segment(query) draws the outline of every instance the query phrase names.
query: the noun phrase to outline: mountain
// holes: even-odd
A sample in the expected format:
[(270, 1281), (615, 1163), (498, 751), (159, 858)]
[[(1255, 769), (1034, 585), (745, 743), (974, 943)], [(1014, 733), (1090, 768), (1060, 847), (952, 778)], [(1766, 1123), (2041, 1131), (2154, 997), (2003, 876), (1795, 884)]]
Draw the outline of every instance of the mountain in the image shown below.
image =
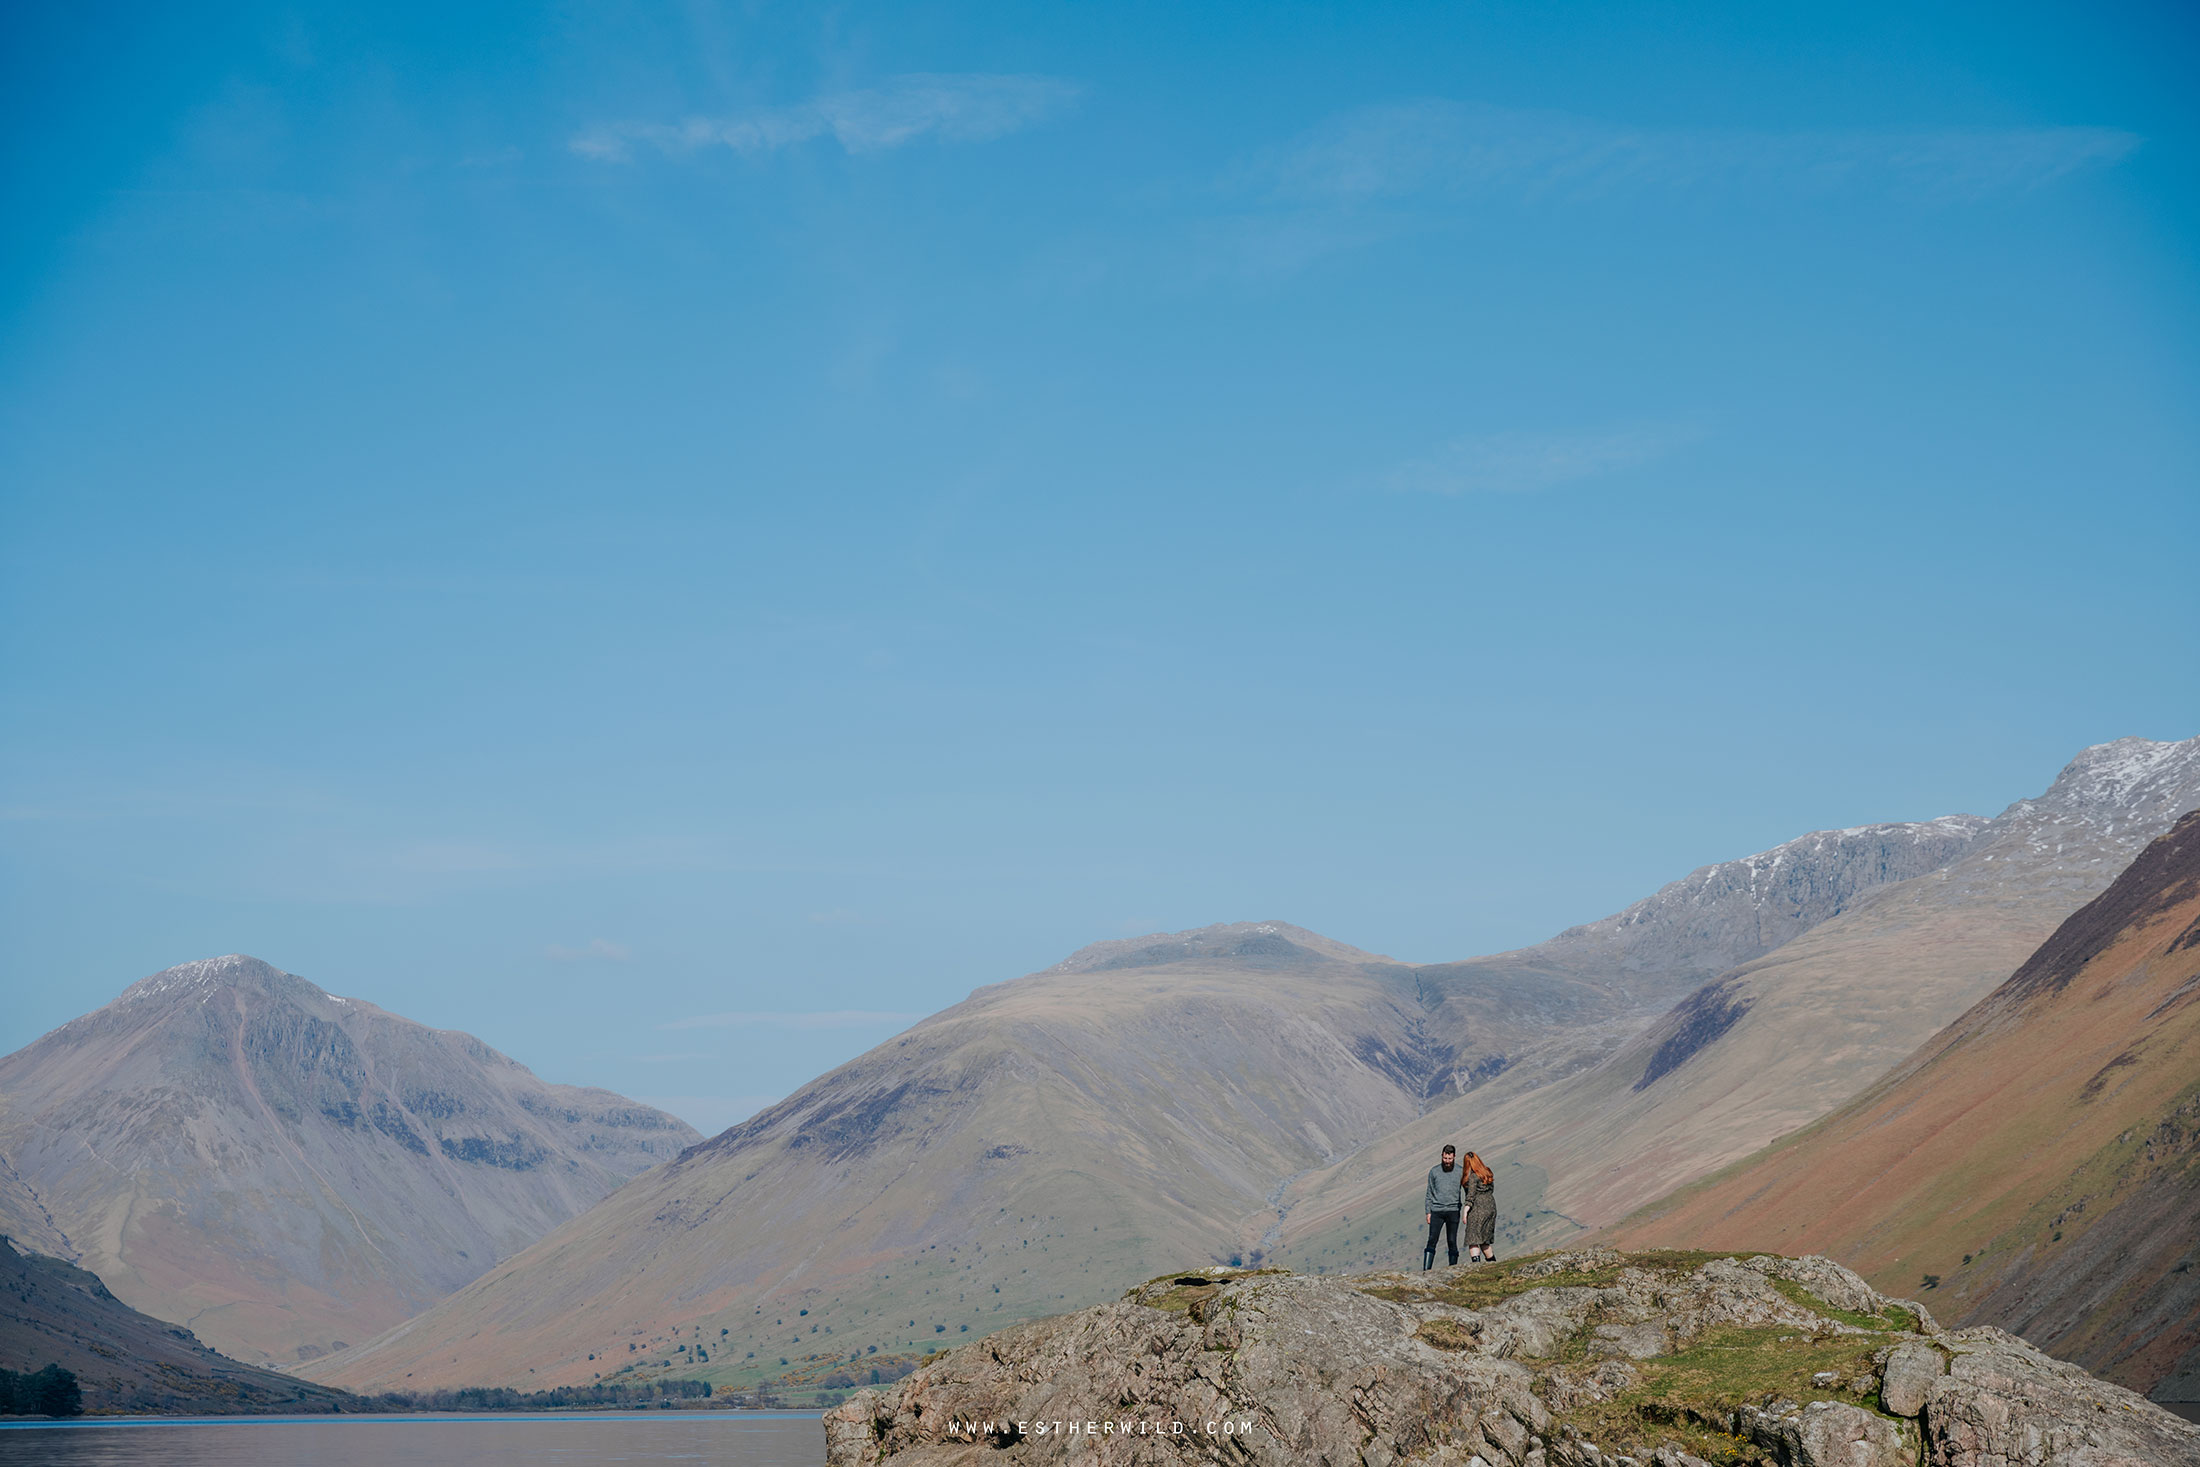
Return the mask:
[(54, 1363), (76, 1374), (88, 1412), (223, 1414), (260, 1412), (309, 1413), (344, 1409), (345, 1393), (237, 1362), (206, 1348), (186, 1329), (147, 1316), (121, 1303), (90, 1273), (58, 1259), (21, 1251), (0, 1237), (0, 1368), (26, 1373)]
[(1191, 1259), (1258, 1257), (1279, 1235), (1277, 1200), (1294, 1180), (1395, 1134), (1431, 1104), (1499, 1078), (1515, 1088), (1589, 1064), (1704, 977), (1832, 916), (1875, 884), (1932, 870), (1969, 848), (1983, 821), (1951, 819), (1822, 834), (1687, 877), (1627, 911), (1532, 948), (1465, 963), (1407, 966), (1282, 923), (1237, 924), (1095, 944), (1037, 975), (985, 988), (630, 1186), (427, 1313), (380, 1338), (305, 1367), (314, 1378), (366, 1391), (466, 1382), (581, 1383), (626, 1369), (673, 1370), (736, 1386), (789, 1377), (796, 1385), (893, 1370), (932, 1345), (1112, 1295), (1127, 1280)]
[(1777, 949), (1843, 913), (1872, 891), (1941, 870), (1970, 851), (1990, 823), (1978, 816), (1952, 815), (1924, 822), (1883, 824), (1811, 833), (1757, 854), (1701, 868), (1614, 915), (1570, 929), (1535, 947), (1415, 970), (1423, 989), (1442, 999), (1434, 1022), (1473, 1035), (1472, 1006), (1496, 991), (1524, 983), (1573, 984), (1593, 992), (1603, 1023), (1591, 1025), (1587, 1013), (1544, 1012), (1548, 1024), (1574, 1022), (1576, 1033), (1537, 1033), (1535, 1062), (1521, 1069), (1522, 1056), (1466, 1045), (1449, 1087), (1464, 1093), (1503, 1073), (1514, 1093), (1593, 1063), (1707, 980)]
[(1814, 832), (1748, 857), (1703, 867), (1616, 914), (1566, 931), (1536, 948), (1473, 960), (1458, 967), (1502, 967), (1525, 961), (1540, 965), (1561, 964), (1644, 979), (1663, 989), (1693, 985), (1777, 948), (1842, 912), (1866, 892), (1943, 868), (1973, 847), (1991, 822), (1976, 815), (1950, 815), (1927, 821)]
[(722, 1386), (846, 1384), (893, 1373), (929, 1346), (1110, 1295), (1127, 1280), (1193, 1259), (1282, 1259), (1313, 1270), (1402, 1257), (1418, 1176), (1442, 1139), (1478, 1145), (1500, 1165), (1511, 1231), (1579, 1232), (1748, 1152), (1837, 1106), (2001, 979), (2200, 791), (2200, 746), (2124, 741), (2082, 753), (2046, 793), (1985, 822), (1971, 816), (1819, 834), (1676, 881), (1637, 906), (1528, 949), (1453, 964), (1403, 965), (1280, 923), (1239, 924), (1097, 944), (1038, 974), (984, 989), (646, 1177), (389, 1335), (306, 1366), (312, 1377), (361, 1391), (468, 1382), (539, 1385), (698, 1372)]
[(2183, 1401), (2200, 1392), (2200, 1021), (2200, 810), (2147, 847), (2107, 891), (2073, 915), (2009, 978), (1863, 1094), (1815, 1125), (1620, 1224), (1613, 1232), (1631, 1244), (1810, 1249), (1840, 1257), (1886, 1287), (1926, 1288), (1936, 1310), (1967, 1323), (2002, 1325), (2125, 1386)]
[[(1089, 949), (1051, 970), (977, 992), (638, 1181), (429, 1312), (373, 1342), (311, 1365), (315, 1379), (417, 1388), (452, 1381), (578, 1383), (631, 1362), (703, 1353), (722, 1382), (735, 1362), (773, 1377), (820, 1354), (906, 1354), (1088, 1299), (1158, 1256), (1208, 1258), (1288, 1175), (1387, 1132), (1415, 1114), (1431, 1053), (1448, 1054), (1447, 1039), (1430, 1033), (1408, 969), (1284, 925), (1264, 922)], [(1510, 1033), (1496, 1005), (1491, 1027)]]
[(1497, 1084), (1434, 1108), (1376, 1145), (1295, 1181), (1281, 1199), (1290, 1216), (1274, 1256), (1298, 1268), (1349, 1268), (1396, 1258), (1420, 1212), (1408, 1181), (1445, 1140), (1479, 1149), (1498, 1169), (1508, 1246), (1554, 1243), (1607, 1223), (1820, 1117), (1859, 1092), (2008, 976), (2070, 913), (2106, 888), (2142, 847), (2200, 801), (2200, 738), (2171, 744), (2130, 738), (2084, 750), (2040, 797), (2015, 803), (1976, 833), (1953, 862), (1925, 874), (1875, 887), (1784, 944), (1727, 970), (1627, 1038), (1599, 1064), (1532, 1090)]
[(83, 1264), (135, 1310), (182, 1324), (232, 1357), (289, 1363), (344, 1347), (415, 1314), (699, 1138), (684, 1122), (606, 1091), (551, 1085), (468, 1034), (430, 1029), (240, 955), (174, 967), (135, 984), (115, 1000), (0, 1061), (0, 1219), (11, 1233)]
[(0, 1156), (0, 1234), (41, 1253), (55, 1255), (72, 1252), (70, 1246), (36, 1194), (9, 1166), (4, 1156)]

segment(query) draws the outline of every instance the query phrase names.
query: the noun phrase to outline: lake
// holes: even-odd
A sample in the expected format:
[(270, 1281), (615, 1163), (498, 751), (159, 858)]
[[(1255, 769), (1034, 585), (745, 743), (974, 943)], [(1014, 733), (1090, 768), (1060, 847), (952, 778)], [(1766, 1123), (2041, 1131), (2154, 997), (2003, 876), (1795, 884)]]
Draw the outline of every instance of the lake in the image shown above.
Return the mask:
[(817, 1413), (653, 1411), (503, 1415), (190, 1418), (90, 1420), (58, 1425), (0, 1424), (0, 1464), (37, 1464), (41, 1467), (386, 1467), (521, 1467), (525, 1464), (687, 1463), (729, 1467), (820, 1467), (824, 1458), (823, 1430)]

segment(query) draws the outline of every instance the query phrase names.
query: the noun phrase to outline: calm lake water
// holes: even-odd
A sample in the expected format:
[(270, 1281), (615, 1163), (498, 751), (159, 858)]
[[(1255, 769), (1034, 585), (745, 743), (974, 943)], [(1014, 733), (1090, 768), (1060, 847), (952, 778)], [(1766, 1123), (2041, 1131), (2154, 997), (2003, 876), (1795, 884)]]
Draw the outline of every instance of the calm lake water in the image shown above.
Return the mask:
[(387, 1467), (520, 1467), (524, 1464), (578, 1467), (599, 1463), (682, 1463), (729, 1467), (819, 1467), (824, 1458), (823, 1430), (817, 1414), (727, 1411), (510, 1415), (143, 1419), (36, 1426), (0, 1424), (0, 1464), (37, 1464), (41, 1467)]

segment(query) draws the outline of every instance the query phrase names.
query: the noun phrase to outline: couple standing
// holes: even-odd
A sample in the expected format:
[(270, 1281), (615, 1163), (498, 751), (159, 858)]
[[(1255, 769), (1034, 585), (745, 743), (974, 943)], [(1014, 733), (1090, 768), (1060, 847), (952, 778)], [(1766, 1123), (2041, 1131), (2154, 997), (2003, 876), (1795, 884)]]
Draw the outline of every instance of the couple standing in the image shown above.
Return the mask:
[(1495, 1204), (1493, 1172), (1474, 1151), (1467, 1152), (1462, 1162), (1454, 1145), (1443, 1146), (1439, 1163), (1428, 1172), (1425, 1213), (1429, 1229), (1423, 1265), (1425, 1271), (1433, 1267), (1439, 1233), (1445, 1236), (1450, 1265), (1459, 1263), (1459, 1242), (1463, 1222), (1470, 1262), (1494, 1261)]

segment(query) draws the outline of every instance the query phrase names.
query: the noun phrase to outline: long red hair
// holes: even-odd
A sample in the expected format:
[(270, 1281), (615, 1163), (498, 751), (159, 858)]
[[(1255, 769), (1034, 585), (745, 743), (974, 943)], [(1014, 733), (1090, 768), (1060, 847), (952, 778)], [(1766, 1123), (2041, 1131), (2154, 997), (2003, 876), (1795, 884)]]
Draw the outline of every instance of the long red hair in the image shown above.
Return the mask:
[(1494, 1185), (1494, 1176), (1491, 1170), (1478, 1154), (1470, 1150), (1464, 1154), (1463, 1165), (1484, 1186)]

